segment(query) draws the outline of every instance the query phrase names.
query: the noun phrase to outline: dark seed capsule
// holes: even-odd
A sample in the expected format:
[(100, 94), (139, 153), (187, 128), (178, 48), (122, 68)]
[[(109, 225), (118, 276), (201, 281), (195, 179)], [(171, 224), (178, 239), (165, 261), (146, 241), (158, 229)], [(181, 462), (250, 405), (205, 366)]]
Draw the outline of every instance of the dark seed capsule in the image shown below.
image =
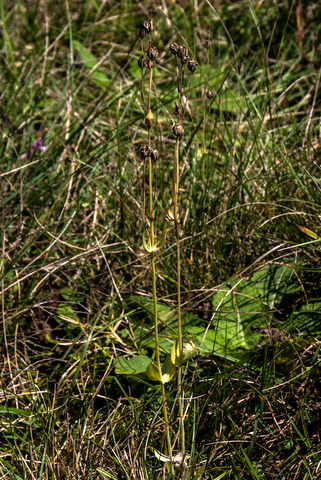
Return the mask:
[(158, 51), (154, 46), (150, 46), (147, 52), (148, 58), (151, 60), (155, 59), (158, 55)]
[(191, 59), (188, 62), (188, 68), (192, 73), (195, 72), (198, 66), (197, 62), (195, 60)]
[(212, 99), (214, 97), (215, 93), (214, 91), (207, 91), (207, 92), (206, 94), (208, 99)]
[(181, 64), (184, 65), (190, 60), (190, 57), (188, 56), (184, 56), (186, 57), (181, 58)]
[(144, 38), (146, 34), (146, 30), (142, 27), (140, 30), (139, 35), (142, 40)]
[(170, 49), (171, 53), (175, 55), (175, 56), (179, 54), (178, 53), (179, 48), (177, 44), (178, 43), (173, 43), (172, 45), (171, 43)]
[(183, 58), (187, 56), (188, 56), (188, 48), (184, 44), (180, 46), (179, 45), (177, 55), (181, 58)]
[(173, 125), (171, 129), (172, 133), (177, 137), (178, 137), (182, 136), (184, 132), (184, 128), (182, 124), (183, 123), (177, 123)]
[(152, 150), (150, 146), (146, 145), (144, 145), (139, 149), (140, 153), (143, 158), (147, 158), (151, 156), (151, 150)]
[(138, 61), (138, 66), (142, 69), (146, 67), (147, 66), (147, 62), (144, 56), (141, 56)]
[(207, 50), (212, 48), (212, 42), (210, 40), (206, 40), (204, 44), (204, 48), (207, 49)]

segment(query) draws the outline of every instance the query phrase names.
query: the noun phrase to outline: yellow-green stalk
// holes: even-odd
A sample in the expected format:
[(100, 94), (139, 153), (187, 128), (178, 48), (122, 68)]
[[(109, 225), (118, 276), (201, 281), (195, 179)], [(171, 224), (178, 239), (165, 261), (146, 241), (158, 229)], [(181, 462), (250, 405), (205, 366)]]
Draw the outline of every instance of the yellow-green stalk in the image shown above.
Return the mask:
[[(147, 52), (148, 60), (140, 59), (140, 62), (143, 67), (146, 66), (149, 70), (148, 101), (147, 113), (145, 117), (145, 124), (148, 129), (148, 146), (144, 146), (144, 156), (148, 160), (149, 182), (149, 235), (148, 248), (150, 259), (152, 278), (153, 311), (154, 321), (155, 354), (159, 378), (162, 379), (162, 368), (160, 360), (158, 328), (157, 303), (156, 280), (155, 257), (155, 252), (159, 249), (155, 243), (155, 236), (154, 225), (155, 215), (153, 205), (152, 165), (152, 156), (155, 160), (158, 156), (157, 150), (153, 149), (151, 145), (151, 129), (153, 124), (154, 118), (151, 108), (152, 77), (153, 73), (153, 60), (157, 57), (158, 53), (155, 47), (151, 45), (150, 33), (152, 29), (152, 20), (144, 22), (141, 32), (146, 30), (149, 36), (149, 46)], [(175, 475), (172, 456), (172, 449), (165, 391), (164, 382), (160, 380), (162, 401), (162, 407), (165, 427), (168, 455), (170, 462), (172, 475)], [(143, 91), (141, 96), (144, 98)]]

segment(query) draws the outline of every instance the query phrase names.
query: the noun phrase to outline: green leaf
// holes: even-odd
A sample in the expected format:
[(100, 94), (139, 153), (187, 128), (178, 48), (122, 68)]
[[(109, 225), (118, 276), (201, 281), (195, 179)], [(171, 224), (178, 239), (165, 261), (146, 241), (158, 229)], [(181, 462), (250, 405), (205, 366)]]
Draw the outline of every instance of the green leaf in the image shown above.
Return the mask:
[(285, 295), (292, 294), (300, 290), (300, 286), (296, 281), (295, 270), (294, 266), (289, 263), (280, 265), (274, 264), (270, 264), (266, 265), (252, 275), (251, 280), (251, 284), (255, 290), (257, 295), (261, 300), (264, 303), (271, 309), (277, 308)]
[(296, 329), (302, 333), (306, 333), (310, 335), (316, 336), (321, 335), (321, 302), (317, 302), (313, 303), (304, 305), (292, 314), (292, 317), (286, 323), (287, 328), (292, 330)]
[(174, 365), (179, 366), (181, 365), (183, 356), (183, 352), (181, 350), (180, 352), (178, 340), (176, 340), (172, 348), (171, 353), (171, 361)]
[(251, 349), (259, 342), (261, 337), (256, 333), (252, 332), (251, 325), (255, 325), (264, 328), (267, 326), (266, 316), (258, 299), (257, 298), (255, 288), (244, 279), (232, 281), (229, 287), (226, 286), (215, 295), (213, 301), (213, 308), (215, 312), (212, 323), (213, 330), (209, 331), (206, 337), (207, 342), (213, 342), (212, 347), (214, 351), (226, 352), (233, 352), (238, 349), (247, 350)]
[(289, 374), (294, 367), (294, 360), (302, 349), (306, 348), (309, 344), (309, 339), (297, 339), (294, 341), (290, 341), (286, 340), (283, 342), (275, 344), (274, 348), (275, 350), (275, 368), (278, 373), (285, 374)]
[(155, 381), (162, 382), (162, 376), (158, 368), (155, 364), (151, 362), (148, 366), (147, 371), (146, 370), (147, 375), (150, 380)]
[[(150, 348), (154, 350), (155, 346), (154, 332), (153, 329), (154, 322), (153, 318), (154, 314), (154, 308), (152, 299), (144, 297), (132, 296), (127, 301), (127, 309), (130, 313), (134, 334), (137, 340), (137, 345), (141, 348)], [(177, 312), (170, 307), (157, 302), (157, 319), (159, 326), (159, 346), (162, 353), (170, 354), (173, 346), (177, 338)], [(191, 336), (193, 327), (202, 323), (201, 319), (195, 315), (182, 311), (182, 329), (183, 335)], [(204, 325), (201, 330), (204, 332)], [(119, 336), (123, 335), (119, 331)], [(124, 335), (127, 335), (125, 330)], [(128, 343), (128, 336), (126, 340)]]
[(152, 360), (149, 357), (142, 355), (128, 359), (124, 357), (119, 357), (115, 369), (115, 373), (121, 375), (133, 375), (146, 372), (147, 369)]
[(97, 467), (96, 470), (104, 479), (105, 480), (118, 480), (117, 477), (116, 477), (111, 474), (107, 472), (101, 468)]
[(60, 304), (55, 312), (54, 317), (57, 322), (61, 324), (67, 321), (68, 329), (74, 329), (79, 327), (79, 325), (78, 318), (73, 309), (71, 305), (61, 304)]
[(0, 406), (0, 413), (4, 413), (16, 415), (28, 418), (29, 417), (35, 414), (32, 413), (32, 412), (21, 409), (19, 409), (12, 407)]
[[(78, 41), (74, 40), (73, 45), (78, 52), (88, 71), (90, 71), (96, 66), (98, 62), (96, 58), (89, 49), (85, 47)], [(98, 84), (105, 86), (109, 84), (109, 80), (105, 73), (103, 73), (101, 69), (97, 68), (89, 77)]]
[(172, 362), (171, 357), (169, 354), (166, 358), (162, 368), (162, 382), (163, 384), (167, 383), (172, 379), (175, 374), (176, 370), (175, 366)]
[(84, 296), (80, 294), (76, 291), (71, 289), (72, 288), (65, 287), (59, 291), (60, 295), (62, 296), (64, 300), (75, 303), (84, 301)]

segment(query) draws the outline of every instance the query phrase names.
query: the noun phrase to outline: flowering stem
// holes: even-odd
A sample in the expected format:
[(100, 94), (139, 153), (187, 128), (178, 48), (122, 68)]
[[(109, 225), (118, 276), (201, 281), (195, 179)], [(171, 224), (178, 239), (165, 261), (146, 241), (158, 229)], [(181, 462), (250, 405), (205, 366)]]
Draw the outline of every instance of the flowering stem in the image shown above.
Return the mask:
[[(152, 159), (150, 154), (148, 158), (149, 172), (149, 217), (150, 221), (149, 232), (151, 247), (150, 258), (152, 277), (153, 312), (154, 320), (155, 357), (160, 378), (162, 378), (162, 368), (160, 358), (159, 345), (158, 326), (157, 303), (156, 278), (155, 259), (155, 252), (153, 251), (155, 244), (154, 220), (155, 216), (153, 206), (152, 168)], [(170, 462), (172, 475), (174, 479), (175, 473), (172, 458), (172, 448), (170, 434), (169, 423), (167, 411), (167, 406), (164, 382), (160, 382), (161, 387), (162, 405), (166, 436), (168, 455)], [(152, 120), (153, 116), (151, 110), (151, 101), (152, 79), (153, 72), (152, 69), (152, 60), (149, 58), (149, 78), (148, 101), (148, 110), (145, 121), (148, 128), (148, 145), (151, 150), (151, 134)]]

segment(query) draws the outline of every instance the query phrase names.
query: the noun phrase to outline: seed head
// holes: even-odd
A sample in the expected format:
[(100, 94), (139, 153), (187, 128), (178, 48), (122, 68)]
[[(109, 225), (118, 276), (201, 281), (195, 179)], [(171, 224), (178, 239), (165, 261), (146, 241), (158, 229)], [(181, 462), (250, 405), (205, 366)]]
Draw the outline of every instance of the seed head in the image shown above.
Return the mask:
[(197, 62), (195, 60), (191, 59), (188, 62), (188, 68), (192, 73), (195, 72), (198, 66)]
[(145, 57), (143, 56), (141, 56), (138, 61), (138, 66), (142, 69), (146, 67), (147, 66), (147, 62)]
[(184, 65), (190, 60), (190, 58), (188, 55), (182, 58), (181, 59), (181, 64)]
[(182, 136), (184, 132), (184, 128), (182, 123), (181, 122), (177, 122), (179, 123), (174, 124), (171, 129), (172, 133), (177, 137), (178, 137)]
[(208, 50), (212, 48), (212, 42), (210, 40), (206, 40), (204, 43), (204, 48)]
[(158, 51), (154, 46), (150, 46), (147, 52), (147, 55), (150, 60), (154, 60), (158, 55)]
[(145, 145), (141, 146), (141, 147), (139, 151), (143, 159), (150, 157), (151, 155), (151, 150), (152, 150), (150, 146), (146, 145)]
[(188, 56), (188, 49), (184, 43), (183, 45), (179, 46), (178, 49), (177, 55), (181, 58), (183, 58), (187, 56)]
[(177, 44), (178, 43), (173, 43), (172, 45), (171, 43), (170, 49), (171, 53), (175, 55), (175, 56), (179, 54), (178, 53), (179, 48)]
[(142, 158), (145, 159), (150, 157), (153, 160), (158, 160), (159, 156), (157, 149), (154, 149), (148, 145), (143, 145), (140, 149), (139, 151)]
[(183, 45), (179, 46), (178, 49), (177, 55), (181, 58), (183, 58), (187, 56), (188, 56), (188, 49), (184, 43)]

